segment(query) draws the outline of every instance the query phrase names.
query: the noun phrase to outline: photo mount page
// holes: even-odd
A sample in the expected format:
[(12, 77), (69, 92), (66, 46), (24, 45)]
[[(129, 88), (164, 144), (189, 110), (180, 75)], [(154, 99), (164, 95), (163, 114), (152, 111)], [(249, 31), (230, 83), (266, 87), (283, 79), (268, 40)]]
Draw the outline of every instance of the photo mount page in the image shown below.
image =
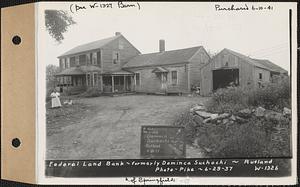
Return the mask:
[(36, 53), (37, 129), (37, 179), (39, 184), (105, 184), (170, 185), (174, 184), (231, 185), (255, 185), (296, 184), (297, 138), (297, 2), (120, 2), (104, 2), (41, 2), (35, 4)]

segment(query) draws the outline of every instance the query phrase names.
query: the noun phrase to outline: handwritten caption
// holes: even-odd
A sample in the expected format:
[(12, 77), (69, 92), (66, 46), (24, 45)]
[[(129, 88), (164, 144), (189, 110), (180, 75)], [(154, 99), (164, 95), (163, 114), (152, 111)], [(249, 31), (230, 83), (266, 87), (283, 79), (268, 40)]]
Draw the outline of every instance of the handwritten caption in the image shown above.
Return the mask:
[(131, 184), (144, 185), (148, 184), (152, 184), (161, 185), (169, 183), (175, 183), (175, 178), (171, 177), (158, 177), (154, 178), (146, 177), (127, 177), (126, 176), (125, 181)]
[(240, 5), (232, 4), (229, 6), (222, 6), (219, 4), (215, 4), (215, 10), (218, 11), (258, 11), (269, 10), (273, 10), (274, 8), (273, 6), (269, 5), (264, 6), (260, 5), (250, 5), (246, 4)]
[(140, 3), (136, 2), (129, 2), (117, 1), (119, 2), (104, 3), (96, 2), (89, 4), (77, 4), (79, 3), (74, 4), (70, 4), (69, 8), (71, 13), (75, 13), (89, 10), (94, 9), (115, 9), (113, 8), (122, 9), (127, 9), (131, 8), (132, 9), (136, 9), (140, 10), (141, 8), (141, 7)]

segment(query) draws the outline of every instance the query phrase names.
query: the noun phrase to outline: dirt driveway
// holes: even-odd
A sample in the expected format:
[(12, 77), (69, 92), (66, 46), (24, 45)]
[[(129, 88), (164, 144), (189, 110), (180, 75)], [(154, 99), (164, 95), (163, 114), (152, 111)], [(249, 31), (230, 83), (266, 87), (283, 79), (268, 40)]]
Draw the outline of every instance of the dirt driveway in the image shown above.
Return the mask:
[[(170, 96), (133, 95), (132, 95), (127, 96), (111, 97), (102, 97), (81, 99), (73, 101), (76, 103), (81, 103), (89, 106), (85, 118), (70, 122), (59, 128), (55, 129), (55, 133), (47, 134), (47, 159), (138, 159), (140, 152), (140, 127), (144, 125), (172, 125), (177, 116), (182, 114), (190, 105), (198, 103), (202, 103), (207, 99), (200, 97)], [(62, 121), (67, 120), (67, 118), (62, 118)], [(190, 155), (189, 150), (186, 155)]]

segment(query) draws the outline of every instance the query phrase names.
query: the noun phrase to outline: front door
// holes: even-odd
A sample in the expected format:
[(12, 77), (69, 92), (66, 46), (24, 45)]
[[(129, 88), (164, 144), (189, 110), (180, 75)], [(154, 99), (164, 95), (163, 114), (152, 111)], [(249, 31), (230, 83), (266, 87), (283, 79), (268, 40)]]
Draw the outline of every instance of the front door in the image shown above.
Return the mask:
[(165, 89), (166, 91), (168, 78), (167, 74), (168, 76), (167, 72), (163, 72), (162, 74), (161, 72), (161, 87), (164, 91)]

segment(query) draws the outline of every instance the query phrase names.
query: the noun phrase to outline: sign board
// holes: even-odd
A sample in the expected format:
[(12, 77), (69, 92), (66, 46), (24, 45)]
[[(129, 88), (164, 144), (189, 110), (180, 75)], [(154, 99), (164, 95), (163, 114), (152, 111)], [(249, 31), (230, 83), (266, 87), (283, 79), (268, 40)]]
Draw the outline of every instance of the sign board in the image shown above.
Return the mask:
[(183, 127), (169, 126), (142, 126), (141, 129), (141, 157), (146, 158), (185, 158), (186, 151), (185, 138), (185, 134), (184, 129)]

